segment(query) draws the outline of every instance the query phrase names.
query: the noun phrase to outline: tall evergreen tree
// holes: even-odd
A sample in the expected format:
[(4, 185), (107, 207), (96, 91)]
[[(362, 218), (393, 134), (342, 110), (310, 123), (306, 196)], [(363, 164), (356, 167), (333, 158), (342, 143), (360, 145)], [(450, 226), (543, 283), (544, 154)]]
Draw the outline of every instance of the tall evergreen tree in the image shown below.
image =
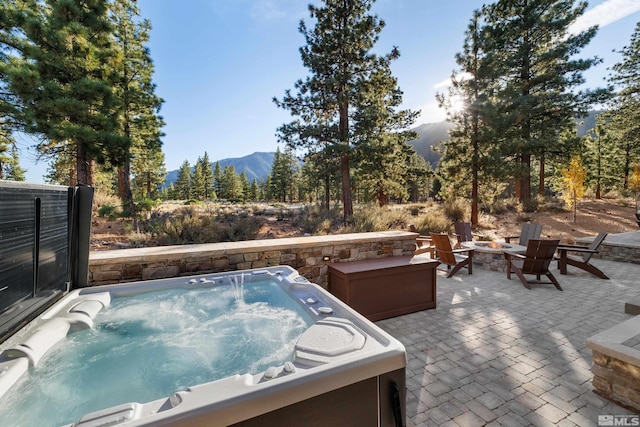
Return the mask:
[(222, 174), (222, 186), (224, 193), (224, 198), (231, 200), (237, 200), (243, 198), (243, 189), (241, 180), (235, 169), (232, 165), (228, 165), (224, 167)]
[(610, 115), (611, 119), (607, 127), (612, 129), (617, 141), (618, 151), (622, 154), (623, 170), (623, 188), (627, 189), (630, 174), (633, 170), (633, 161), (640, 156), (640, 21), (636, 26), (628, 45), (622, 48), (619, 52), (622, 56), (622, 60), (613, 66), (609, 81), (615, 85), (616, 92), (612, 102), (612, 106)]
[(24, 181), (26, 172), (20, 165), (18, 151), (14, 137), (7, 129), (0, 126), (0, 179), (19, 181)]
[(503, 155), (514, 158), (513, 170), (516, 186), (516, 195), (521, 202), (529, 201), (531, 194), (532, 158), (536, 155), (541, 167), (541, 188), (544, 184), (545, 155), (553, 145), (558, 143), (558, 133), (577, 117), (584, 115), (592, 102), (600, 97), (601, 91), (581, 91), (577, 89), (584, 81), (582, 73), (600, 61), (596, 58), (578, 58), (577, 54), (595, 35), (597, 28), (593, 27), (579, 34), (568, 34), (568, 27), (584, 13), (588, 3), (583, 1), (565, 0), (501, 0), (482, 9), (487, 26), (487, 59), (490, 63), (492, 80), (496, 82), (492, 94), (497, 99), (493, 116), (494, 135), (499, 135), (504, 148)]
[(205, 190), (204, 196), (205, 200), (215, 199), (214, 176), (209, 157), (206, 150), (201, 160), (201, 164), (204, 182)]
[(245, 172), (246, 171), (242, 171), (239, 177), (242, 188), (242, 192), (244, 200), (246, 201), (249, 197), (251, 187), (247, 176)]
[(206, 191), (204, 175), (203, 176), (202, 161), (200, 157), (195, 165), (193, 172), (191, 176), (191, 197), (200, 200), (204, 200), (205, 198)]
[[(324, 0), (320, 6), (309, 5), (310, 18), (317, 20), (311, 30), (303, 20), (298, 29), (305, 39), (306, 45), (299, 49), (303, 64), (311, 73), (305, 80), (299, 80), (293, 85), (298, 93), (294, 94), (287, 90), (282, 100), (274, 99), (277, 105), (290, 111), (295, 120), (278, 128), (278, 138), (289, 146), (306, 148), (316, 153), (330, 144), (334, 153), (340, 160), (340, 172), (342, 187), (343, 216), (346, 221), (353, 213), (353, 207), (350, 169), (354, 147), (369, 136), (376, 121), (366, 121), (365, 106), (380, 103), (388, 108), (369, 109), (379, 114), (386, 111), (389, 116), (395, 115), (399, 91), (393, 88), (376, 92), (390, 97), (374, 99), (363, 99), (362, 94), (371, 92), (366, 89), (372, 82), (372, 77), (378, 73), (389, 74), (390, 62), (400, 55), (395, 47), (388, 55), (380, 56), (372, 52), (385, 23), (376, 16), (369, 13), (374, 0)], [(392, 78), (387, 83), (396, 83)]]
[(431, 166), (421, 155), (417, 154), (414, 150), (408, 158), (406, 164), (406, 183), (409, 197), (412, 202), (416, 202), (427, 199), (430, 195), (431, 188), (430, 183), (432, 182), (433, 172)]
[(167, 173), (166, 171), (164, 154), (160, 147), (149, 149), (135, 145), (131, 149), (132, 153), (131, 158), (132, 188), (136, 197), (143, 198), (153, 198), (158, 188), (164, 184)]
[(191, 168), (188, 160), (185, 160), (180, 167), (176, 181), (175, 188), (177, 195), (178, 199), (189, 199), (191, 196)]
[(490, 158), (500, 152), (492, 147), (487, 124), (490, 120), (487, 113), (488, 91), (491, 81), (487, 74), (487, 64), (482, 15), (479, 11), (475, 11), (466, 31), (463, 52), (456, 54), (456, 61), (460, 69), (452, 77), (448, 95), (438, 94), (437, 98), (440, 106), (446, 108), (449, 121), (455, 125), (450, 132), (450, 139), (444, 142), (440, 170), (447, 178), (447, 182), (462, 189), (465, 193), (470, 186), (471, 210), (471, 224), (478, 225), (479, 187), (482, 173), (496, 175), (502, 160)]
[(271, 178), (270, 182), (271, 188), (271, 193), (272, 197), (281, 202), (285, 202), (290, 189), (292, 185), (293, 175), (293, 170), (291, 160), (292, 155), (290, 151), (281, 152), (278, 146), (275, 154), (271, 172), (270, 174)]
[(222, 169), (220, 165), (219, 161), (217, 161), (214, 167), (213, 174), (214, 190), (218, 198), (225, 198), (222, 180), (223, 180), (222, 173)]
[(117, 132), (116, 100), (113, 89), (114, 75), (114, 66), (118, 58), (112, 42), (112, 29), (108, 17), (108, 3), (103, 0), (86, 0), (82, 2), (49, 0), (34, 3), (34, 10), (23, 16), (20, 28), (26, 40), (20, 58), (13, 58), (12, 67), (7, 68), (4, 73), (9, 91), (19, 99), (19, 115), (27, 132), (44, 135), (47, 141), (37, 147), (45, 154), (55, 155), (69, 143), (73, 146), (76, 158), (76, 178), (79, 183), (92, 185), (93, 162), (105, 163), (108, 159), (118, 164), (125, 156), (129, 141)]
[(135, 0), (113, 0), (111, 18), (114, 30), (115, 46), (119, 54), (119, 60), (115, 69), (115, 88), (117, 99), (118, 130), (129, 142), (118, 165), (118, 181), (119, 195), (130, 211), (134, 224), (134, 229), (138, 230), (137, 219), (131, 186), (131, 162), (134, 154), (157, 161), (164, 159), (156, 153), (160, 150), (161, 127), (164, 123), (158, 114), (163, 101), (155, 95), (155, 85), (151, 82), (154, 69), (149, 50), (146, 45), (149, 41), (149, 35), (151, 26), (148, 20), (138, 21), (140, 13)]

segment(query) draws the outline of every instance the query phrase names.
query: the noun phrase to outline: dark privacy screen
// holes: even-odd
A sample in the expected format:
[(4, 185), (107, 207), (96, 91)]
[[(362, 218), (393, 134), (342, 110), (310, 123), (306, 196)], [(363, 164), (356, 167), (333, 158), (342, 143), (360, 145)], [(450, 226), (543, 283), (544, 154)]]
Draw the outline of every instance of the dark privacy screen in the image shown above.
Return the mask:
[(77, 246), (78, 223), (83, 222), (88, 228), (90, 224), (90, 201), (88, 216), (80, 219), (78, 211), (80, 193), (90, 192), (91, 200), (93, 192), (90, 188), (51, 186), (0, 181), (0, 340), (64, 294), (77, 279), (79, 267), (86, 276), (87, 266), (79, 266), (79, 262), (88, 263), (88, 247), (80, 253)]

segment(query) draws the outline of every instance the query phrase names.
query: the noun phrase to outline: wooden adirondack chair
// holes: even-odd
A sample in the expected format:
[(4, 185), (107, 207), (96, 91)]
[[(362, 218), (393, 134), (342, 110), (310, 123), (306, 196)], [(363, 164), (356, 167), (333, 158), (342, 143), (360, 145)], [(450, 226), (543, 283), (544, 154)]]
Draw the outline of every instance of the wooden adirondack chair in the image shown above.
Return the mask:
[[(504, 251), (504, 255), (507, 261), (507, 278), (511, 279), (511, 273), (515, 273), (527, 289), (531, 289), (531, 283), (552, 283), (558, 290), (562, 291), (561, 286), (549, 270), (549, 266), (554, 257), (555, 252), (559, 244), (559, 240), (544, 240), (530, 239), (527, 245), (527, 249), (525, 255)], [(525, 275), (535, 275), (537, 282), (532, 282), (526, 279)], [(540, 282), (540, 276), (544, 275), (551, 281), (547, 282)]]
[[(567, 264), (584, 270), (602, 279), (609, 279), (607, 275), (589, 262), (591, 258), (594, 254), (599, 252), (599, 247), (606, 237), (608, 233), (604, 232), (600, 232), (594, 239), (588, 247), (572, 245), (562, 245), (558, 246), (559, 259), (558, 260), (558, 266), (561, 274), (567, 274)], [(568, 252), (578, 252), (580, 255), (569, 255)]]
[(447, 276), (449, 278), (462, 268), (466, 266), (468, 269), (468, 274), (472, 274), (472, 259), (474, 251), (473, 249), (453, 249), (448, 234), (442, 234), (430, 233), (431, 240), (435, 248), (435, 254), (441, 263), (447, 265), (447, 268), (450, 270)]
[(457, 243), (454, 249), (462, 248), (462, 242), (468, 241), (472, 241), (474, 237), (479, 237), (480, 235), (472, 232), (471, 225), (469, 222), (455, 222), (454, 225), (455, 235), (457, 239)]
[(521, 232), (520, 236), (510, 236), (504, 237), (506, 243), (511, 243), (511, 239), (518, 239), (518, 244), (522, 246), (527, 246), (528, 241), (531, 239), (540, 239), (541, 232), (542, 228), (542, 224), (534, 223), (524, 223), (522, 225)]

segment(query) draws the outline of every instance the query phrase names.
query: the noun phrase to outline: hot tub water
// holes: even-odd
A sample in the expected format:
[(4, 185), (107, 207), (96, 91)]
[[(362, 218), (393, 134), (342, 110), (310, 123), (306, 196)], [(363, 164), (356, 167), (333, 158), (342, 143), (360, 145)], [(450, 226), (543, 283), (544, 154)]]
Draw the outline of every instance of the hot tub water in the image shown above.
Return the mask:
[[(94, 328), (75, 332), (56, 345), (29, 374), (23, 377), (13, 393), (5, 395), (0, 402), (0, 425), (25, 426), (58, 426), (74, 422), (84, 414), (107, 407), (133, 401), (146, 402), (166, 396), (190, 386), (244, 373), (254, 374), (290, 360), (296, 340), (314, 321), (296, 301), (288, 297), (278, 284), (271, 280), (244, 283), (244, 276), (233, 276), (230, 284), (190, 290), (174, 289), (142, 294), (126, 298), (116, 298), (96, 316)], [(67, 406), (70, 402), (79, 402), (71, 408)]]

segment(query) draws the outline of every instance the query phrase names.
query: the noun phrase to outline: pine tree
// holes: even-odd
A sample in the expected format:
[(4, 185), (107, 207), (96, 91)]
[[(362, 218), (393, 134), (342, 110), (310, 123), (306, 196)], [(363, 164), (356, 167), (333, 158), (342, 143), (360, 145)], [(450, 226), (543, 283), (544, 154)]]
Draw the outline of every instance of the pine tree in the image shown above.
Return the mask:
[(456, 61), (461, 70), (452, 75), (452, 84), (447, 95), (437, 94), (439, 105), (447, 110), (448, 120), (454, 124), (454, 128), (450, 131), (450, 139), (443, 144), (440, 171), (447, 177), (447, 181), (465, 193), (470, 185), (471, 211), (471, 224), (478, 225), (479, 190), (481, 174), (497, 176), (502, 159), (495, 159), (500, 153), (491, 143), (488, 126), (491, 121), (488, 115), (488, 92), (491, 81), (487, 74), (488, 63), (484, 37), (485, 30), (482, 25), (482, 13), (475, 11), (466, 32), (462, 52), (456, 55)]
[(112, 42), (112, 29), (108, 17), (108, 3), (103, 0), (87, 0), (83, 2), (44, 0), (34, 4), (34, 9), (24, 15), (20, 28), (26, 40), (20, 59), (13, 58), (13, 66), (4, 71), (8, 90), (17, 96), (21, 108), (18, 114), (27, 132), (44, 135), (47, 140), (38, 147), (44, 155), (55, 155), (68, 143), (73, 146), (76, 158), (76, 176), (78, 183), (93, 185), (93, 162), (105, 163), (108, 159), (118, 164), (125, 156), (129, 141), (117, 132), (116, 99), (113, 88), (114, 77), (113, 72), (118, 58)]
[(217, 161), (214, 167), (213, 174), (214, 190), (218, 198), (226, 198), (226, 194), (224, 192), (222, 180), (222, 170), (219, 161)]
[(293, 171), (290, 165), (289, 159), (290, 155), (288, 152), (282, 153), (278, 147), (275, 154), (271, 172), (270, 188), (272, 197), (281, 202), (286, 202), (286, 198), (289, 192), (289, 189), (292, 183)]
[(232, 201), (239, 200), (243, 198), (243, 192), (242, 183), (235, 169), (232, 165), (228, 165), (224, 167), (222, 174), (222, 186), (224, 190), (225, 198)]
[(242, 191), (243, 197), (245, 201), (249, 198), (250, 190), (250, 184), (246, 174), (245, 171), (242, 171), (239, 177), (242, 188)]
[(420, 155), (415, 152), (415, 149), (408, 158), (406, 164), (406, 184), (409, 197), (412, 202), (416, 202), (427, 199), (430, 195), (430, 182), (432, 182), (433, 171), (430, 164)]
[[(115, 91), (118, 101), (117, 106), (118, 130), (129, 142), (118, 165), (118, 183), (119, 195), (130, 212), (134, 225), (134, 229), (138, 230), (137, 217), (131, 187), (132, 161), (133, 155), (155, 161), (155, 166), (164, 169), (164, 164), (157, 165), (158, 161), (163, 162), (163, 156), (159, 156), (162, 121), (158, 114), (163, 101), (155, 95), (155, 86), (152, 81), (154, 68), (148, 48), (144, 45), (148, 43), (151, 26), (148, 20), (138, 21), (140, 13), (135, 0), (114, 0), (111, 4), (111, 18), (114, 30), (115, 47), (119, 54), (119, 60), (114, 70), (115, 78)], [(150, 179), (150, 161), (144, 169)]]
[[(395, 47), (389, 55), (381, 56), (371, 52), (385, 23), (376, 16), (369, 13), (374, 0), (324, 0), (321, 6), (309, 5), (310, 17), (317, 21), (311, 30), (303, 20), (298, 29), (305, 39), (306, 45), (300, 49), (303, 65), (311, 71), (308, 77), (295, 83), (296, 95), (287, 90), (282, 100), (274, 99), (278, 106), (290, 111), (296, 120), (279, 128), (277, 137), (291, 147), (306, 148), (314, 152), (325, 151), (325, 145), (332, 145), (331, 150), (340, 160), (341, 193), (344, 219), (348, 220), (353, 215), (353, 207), (350, 169), (354, 148), (359, 143), (370, 140), (372, 134), (390, 131), (385, 126), (381, 129), (374, 126), (382, 121), (388, 124), (390, 116), (396, 116), (397, 122), (409, 123), (414, 116), (410, 113), (402, 114), (394, 113), (402, 94), (395, 88), (386, 88), (372, 92), (373, 76), (384, 76), (387, 84), (395, 83), (394, 79), (388, 79), (390, 62), (400, 55)], [(366, 99), (362, 94), (385, 94), (388, 98)], [(365, 108), (380, 103), (387, 108)], [(379, 117), (384, 113), (387, 117)]]
[(185, 160), (180, 167), (176, 181), (175, 188), (178, 198), (188, 200), (191, 196), (191, 168), (188, 160)]
[(157, 191), (164, 184), (167, 173), (166, 171), (164, 154), (160, 147), (152, 149), (147, 149), (144, 147), (133, 146), (131, 150), (132, 152), (131, 166), (132, 180), (132, 190), (137, 198), (154, 198)]
[(202, 164), (201, 158), (199, 158), (195, 165), (193, 172), (191, 176), (191, 197), (197, 200), (204, 200), (206, 192), (205, 181), (203, 173)]
[(201, 160), (201, 164), (204, 182), (205, 190), (204, 199), (207, 200), (216, 199), (214, 184), (214, 176), (209, 157), (206, 150)]
[(540, 166), (540, 181), (539, 192), (543, 191), (545, 155), (559, 140), (559, 133), (571, 123), (574, 117), (584, 116), (592, 101), (601, 100), (604, 91), (581, 91), (577, 89), (584, 81), (582, 73), (600, 61), (596, 58), (578, 58), (577, 54), (596, 34), (596, 26), (576, 35), (568, 33), (568, 28), (585, 10), (588, 3), (580, 1), (574, 6), (574, 0), (501, 0), (483, 8), (483, 15), (487, 25), (486, 42), (487, 61), (490, 65), (490, 75), (496, 84), (492, 87), (492, 94), (496, 99), (492, 116), (494, 135), (498, 135), (504, 148), (503, 155), (514, 159), (513, 169), (516, 195), (523, 204), (531, 198), (532, 157), (537, 156)]
[(0, 126), (0, 179), (16, 181), (24, 181), (26, 170), (20, 166), (18, 151), (14, 137), (6, 126)]
[(610, 115), (611, 119), (607, 127), (611, 130), (617, 141), (618, 152), (622, 153), (623, 171), (623, 188), (627, 190), (629, 177), (633, 169), (633, 160), (640, 156), (640, 99), (638, 95), (640, 91), (640, 21), (637, 25), (628, 45), (621, 49), (622, 60), (613, 66), (609, 81), (614, 84), (617, 91), (613, 99)]

